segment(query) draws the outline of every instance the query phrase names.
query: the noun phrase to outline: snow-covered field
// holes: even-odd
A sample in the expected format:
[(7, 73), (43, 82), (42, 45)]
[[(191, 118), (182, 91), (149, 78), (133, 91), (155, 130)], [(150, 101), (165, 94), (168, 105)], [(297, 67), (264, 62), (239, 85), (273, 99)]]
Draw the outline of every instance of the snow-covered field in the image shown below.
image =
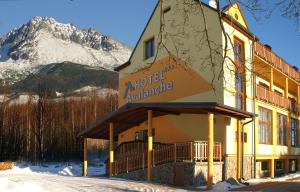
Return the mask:
[[(65, 164), (57, 163), (55, 164), (45, 164), (41, 166), (37, 166), (25, 164), (19, 164), (11, 170), (4, 171), (0, 171), (0, 192), (86, 192), (109, 191), (185, 191), (187, 190), (162, 185), (143, 182), (132, 181), (114, 178), (107, 178), (102, 176), (105, 171), (105, 167), (102, 163), (96, 166), (89, 166), (88, 171), (90, 177), (81, 177), (82, 169), (80, 163), (71, 163)], [(250, 185), (254, 185), (265, 182), (284, 181), (300, 177), (300, 172), (296, 173), (274, 179), (254, 179), (249, 181)], [(225, 181), (214, 185), (212, 192), (218, 192), (229, 191), (230, 189), (242, 187), (245, 185), (231, 185)], [(205, 190), (205, 186), (197, 189), (198, 190)]]
[(117, 179), (111, 179), (100, 176), (104, 174), (105, 166), (89, 166), (88, 169), (89, 177), (81, 177), (81, 172), (82, 168), (79, 164), (73, 163), (75, 164), (48, 164), (41, 166), (36, 166), (21, 164), (10, 170), (4, 171), (0, 171), (0, 192), (86, 192), (109, 191), (185, 191), (183, 190), (177, 189), (170, 187), (144, 182), (140, 182)]

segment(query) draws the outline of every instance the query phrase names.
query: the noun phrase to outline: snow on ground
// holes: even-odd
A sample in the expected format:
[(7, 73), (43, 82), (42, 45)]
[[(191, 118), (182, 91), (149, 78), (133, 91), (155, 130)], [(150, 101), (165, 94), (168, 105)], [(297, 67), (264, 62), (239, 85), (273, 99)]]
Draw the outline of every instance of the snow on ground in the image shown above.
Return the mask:
[[(187, 191), (184, 189), (176, 188), (163, 185), (119, 179), (115, 178), (107, 178), (102, 176), (105, 172), (105, 165), (101, 163), (93, 166), (88, 166), (88, 171), (89, 177), (81, 177), (82, 167), (80, 163), (49, 163), (38, 166), (24, 163), (20, 163), (15, 167), (12, 170), (0, 171), (0, 192), (76, 192), (86, 192), (109, 191), (153, 191), (157, 192), (164, 191)], [(300, 177), (300, 172), (273, 179), (268, 178), (264, 179), (253, 179), (248, 181), (250, 185), (254, 185), (265, 182), (286, 181)], [(224, 181), (213, 186), (212, 192), (225, 192), (235, 188), (243, 187), (245, 185), (232, 185)], [(205, 186), (192, 190), (206, 190)]]
[[(34, 165), (25, 163), (18, 163), (13, 169), (0, 172), (0, 174), (24, 174), (37, 173), (50, 174), (66, 176), (81, 176), (82, 174), (82, 167), (80, 163), (50, 163), (38, 165)], [(88, 166), (89, 177), (90, 176), (100, 176), (105, 174), (105, 165), (101, 163), (102, 164), (98, 164), (98, 166)]]
[(254, 185), (267, 182), (275, 182), (286, 181), (298, 178), (300, 178), (300, 171), (298, 171), (298, 172), (286, 175), (281, 177), (277, 177), (272, 179), (273, 178), (266, 178), (252, 179), (247, 181), (250, 185)]
[(69, 164), (43, 164), (42, 166), (38, 166), (25, 164), (19, 164), (11, 170), (1, 171), (0, 174), (0, 192), (86, 192), (109, 191), (158, 191), (156, 192), (165, 191), (186, 191), (183, 190), (161, 185), (153, 184), (145, 182), (139, 182), (113, 178), (100, 177), (104, 172), (106, 166), (88, 166), (88, 171), (89, 177), (81, 177), (81, 172), (82, 168), (80, 164), (71, 163)]

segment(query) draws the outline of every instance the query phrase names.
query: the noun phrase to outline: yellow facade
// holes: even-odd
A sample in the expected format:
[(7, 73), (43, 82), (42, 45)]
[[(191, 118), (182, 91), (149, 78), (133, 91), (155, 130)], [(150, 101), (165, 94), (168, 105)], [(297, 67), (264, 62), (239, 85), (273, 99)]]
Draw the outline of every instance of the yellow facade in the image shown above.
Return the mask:
[[(157, 7), (138, 43), (131, 57), (129, 65), (119, 70), (120, 76), (119, 90), (120, 94), (119, 103), (121, 107), (128, 102), (215, 102), (235, 108), (237, 107), (235, 72), (234, 55), (234, 39), (238, 39), (243, 42), (244, 48), (245, 82), (245, 111), (258, 115), (261, 107), (271, 111), (271, 143), (263, 144), (259, 141), (260, 127), (260, 117), (256, 117), (253, 122), (243, 126), (246, 121), (239, 123), (236, 119), (222, 115), (213, 116), (214, 128), (214, 140), (222, 143), (224, 157), (236, 157), (238, 169), (236, 177), (241, 178), (240, 172), (242, 162), (240, 160), (241, 156), (255, 158), (257, 162), (268, 162), (269, 176), (274, 177), (278, 160), (283, 160), (286, 173), (292, 159), (298, 160), (296, 168), (300, 167), (300, 147), (291, 147), (291, 139), (290, 118), (292, 117), (299, 120), (300, 116), (285, 108), (257, 97), (256, 84), (263, 84), (269, 86), (269, 91), (282, 93), (282, 97), (295, 99), (300, 104), (300, 84), (288, 74), (283, 72), (268, 61), (257, 54), (255, 44), (256, 39), (247, 33), (248, 25), (238, 5), (234, 5), (226, 10), (227, 14), (244, 28), (239, 27), (226, 19), (222, 20), (225, 31), (220, 28), (217, 13), (208, 7), (204, 7), (208, 28), (212, 35), (208, 37), (220, 52), (228, 54), (223, 66), (218, 66), (212, 69), (204, 66), (209, 65), (211, 61), (205, 59), (209, 54), (208, 45), (204, 44), (199, 48), (197, 38), (193, 29), (197, 27), (199, 31), (203, 30), (203, 20), (200, 12), (192, 14), (189, 19), (192, 26), (186, 26), (186, 36), (179, 46), (182, 50), (178, 50), (173, 45), (172, 35), (165, 34), (164, 45), (170, 48), (167, 52), (164, 47), (158, 47), (156, 56), (148, 59), (144, 58), (145, 41), (154, 36), (157, 47), (160, 36), (159, 30), (161, 7)], [(208, 140), (207, 135), (210, 127), (206, 115), (199, 115), (183, 114), (181, 115), (169, 115), (153, 118), (151, 125), (155, 131), (153, 142), (169, 143)], [(171, 11), (165, 17), (173, 21), (165, 23), (166, 31), (179, 32), (182, 19), (173, 8), (176, 1), (168, 0), (163, 7), (171, 7)], [(118, 135), (118, 144), (135, 140), (138, 133), (149, 129), (148, 123), (144, 122), (123, 132)], [(280, 145), (276, 142), (278, 137), (277, 130), (277, 113), (287, 116), (286, 139), (286, 145)], [(215, 63), (221, 63), (223, 54), (213, 58)], [(221, 78), (216, 78), (215, 74), (222, 68)], [(255, 165), (258, 176), (262, 168)], [(244, 136), (244, 145), (240, 140)], [(298, 133), (296, 140), (300, 141)], [(242, 136), (242, 127), (245, 132)], [(297, 132), (300, 129), (298, 123)]]

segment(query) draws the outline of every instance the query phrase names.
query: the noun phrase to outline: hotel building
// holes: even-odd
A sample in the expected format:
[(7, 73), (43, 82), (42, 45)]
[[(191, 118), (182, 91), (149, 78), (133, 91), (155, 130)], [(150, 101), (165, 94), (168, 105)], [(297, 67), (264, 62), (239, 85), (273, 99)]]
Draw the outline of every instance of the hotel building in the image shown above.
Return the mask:
[(300, 75), (297, 68), (289, 64), (282, 58), (272, 51), (271, 47), (262, 43), (250, 30), (238, 3), (225, 7), (221, 13), (217, 11), (215, 2), (210, 0), (210, 5), (194, 0), (164, 0), (158, 2), (128, 62), (116, 68), (119, 73), (119, 109), (108, 115), (80, 134), (84, 138), (85, 148), (84, 173), (86, 176), (86, 138), (110, 139), (110, 151), (107, 172), (109, 176), (156, 181), (176, 185), (187, 185), (191, 186), (206, 185), (210, 188), (213, 183), (233, 177), (239, 180), (261, 177), (271, 177), (299, 170), (300, 166), (299, 127), (300, 107)]

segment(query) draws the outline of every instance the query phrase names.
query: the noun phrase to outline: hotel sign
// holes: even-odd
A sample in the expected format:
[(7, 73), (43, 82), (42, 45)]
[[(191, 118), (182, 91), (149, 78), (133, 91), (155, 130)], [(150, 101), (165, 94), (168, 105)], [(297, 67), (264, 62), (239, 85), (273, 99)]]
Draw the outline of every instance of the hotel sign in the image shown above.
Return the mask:
[(150, 67), (129, 75), (125, 77), (120, 79), (120, 83), (119, 94), (120, 94), (119, 101), (120, 106), (126, 103), (131, 102), (167, 102), (205, 92), (212, 90), (210, 83), (208, 82), (196, 72), (192, 69), (185, 63), (179, 59), (172, 57), (167, 57), (154, 63)]
[(171, 72), (174, 68), (174, 64), (169, 64), (160, 70), (152, 73), (134, 81), (129, 81), (125, 83), (126, 90), (124, 96), (122, 97), (128, 101), (126, 102), (133, 102), (141, 100), (149, 97), (156, 96), (157, 96), (163, 93), (173, 90), (174, 84), (173, 80), (169, 80), (166, 78), (166, 74)]

